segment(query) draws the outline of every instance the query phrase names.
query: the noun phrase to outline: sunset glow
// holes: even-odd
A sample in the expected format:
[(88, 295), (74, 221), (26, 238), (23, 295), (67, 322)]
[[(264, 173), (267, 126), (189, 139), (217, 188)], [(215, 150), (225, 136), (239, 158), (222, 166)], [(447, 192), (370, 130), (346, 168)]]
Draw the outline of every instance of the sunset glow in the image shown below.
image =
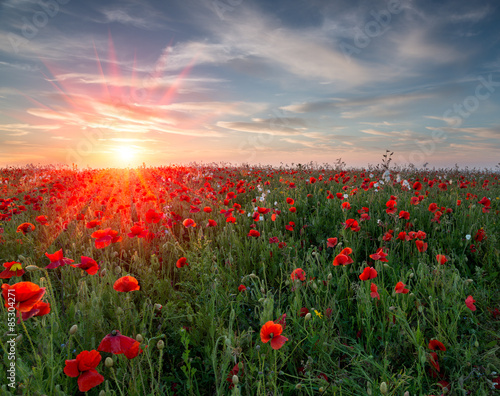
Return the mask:
[(0, 94), (0, 165), (60, 163), (82, 167), (105, 167), (117, 160), (136, 164), (161, 165), (166, 158), (173, 163), (228, 161), (234, 163), (295, 163), (344, 161), (349, 167), (380, 163), (386, 148), (394, 153), (393, 164), (424, 166), (471, 166), (494, 167), (500, 157), (498, 112), (500, 105), (500, 73), (498, 53), (489, 44), (489, 38), (498, 36), (499, 5), (492, 1), (470, 2), (411, 3), (381, 0), (353, 6), (350, 2), (269, 2), (250, 0), (220, 7), (219, 2), (201, 2), (195, 5), (173, 1), (166, 5), (150, 2), (63, 2), (49, 12), (34, 0), (7, 0), (0, 5), (0, 68), (3, 83)]

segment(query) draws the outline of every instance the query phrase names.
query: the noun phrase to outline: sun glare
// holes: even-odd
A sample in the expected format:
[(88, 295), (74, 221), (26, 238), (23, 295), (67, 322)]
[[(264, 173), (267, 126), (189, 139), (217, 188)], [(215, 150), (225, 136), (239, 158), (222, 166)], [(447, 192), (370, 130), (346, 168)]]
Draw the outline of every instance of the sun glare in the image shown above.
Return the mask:
[(116, 149), (118, 157), (119, 158), (121, 162), (126, 164), (132, 162), (135, 156), (135, 150), (131, 147), (125, 146), (121, 146)]

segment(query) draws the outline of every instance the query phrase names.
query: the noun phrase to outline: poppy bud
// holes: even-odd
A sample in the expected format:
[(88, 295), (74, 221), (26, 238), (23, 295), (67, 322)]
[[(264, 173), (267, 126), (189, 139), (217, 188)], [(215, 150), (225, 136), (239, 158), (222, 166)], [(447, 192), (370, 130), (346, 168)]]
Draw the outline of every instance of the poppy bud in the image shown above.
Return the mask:
[(386, 382), (382, 382), (380, 385), (380, 390), (381, 394), (385, 395), (386, 393), (387, 395), (387, 386)]
[(367, 390), (366, 390), (368, 395), (371, 396), (372, 394), (371, 383), (368, 383)]
[(317, 290), (317, 284), (316, 283), (312, 283), (312, 288), (315, 290)]
[(312, 316), (310, 312), (305, 315), (305, 320), (310, 320)]
[(410, 395), (409, 391), (406, 391), (403, 396), (410, 396)]
[(105, 360), (105, 367), (109, 368), (113, 367), (113, 365), (114, 363), (112, 358), (111, 357), (107, 357)]
[(100, 277), (104, 277), (105, 276), (107, 272), (106, 269), (102, 269), (100, 272)]
[(473, 280), (472, 279), (468, 279), (464, 281), (466, 282), (464, 283), (468, 284), (473, 282)]
[(233, 375), (232, 377), (232, 381), (233, 385), (238, 385), (239, 381), (239, 379), (237, 375)]
[(266, 299), (262, 298), (261, 298), (257, 301), (260, 303), (261, 303)]
[(113, 252), (111, 256), (114, 258), (116, 258), (119, 254), (119, 253), (115, 251), (116, 252)]
[(143, 342), (143, 338), (141, 334), (137, 334), (136, 337), (136, 341), (140, 342), (141, 343)]
[(115, 271), (118, 275), (119, 274), (123, 271), (122, 270), (120, 266), (116, 266), (118, 267), (115, 267)]
[(384, 268), (392, 268), (387, 264), (385, 263), (383, 264)]
[(121, 307), (119, 307), (116, 309), (116, 313), (119, 315), (123, 314), (124, 311), (123, 310)]
[(299, 383), (294, 387), (298, 390), (302, 389), (302, 384)]
[(39, 270), (40, 270), (42, 269), (35, 265), (29, 265), (25, 267), (27, 271), (32, 272)]
[(162, 305), (157, 303), (154, 305), (154, 308), (159, 311), (162, 309)]
[(413, 278), (414, 277), (414, 273), (410, 273), (409, 278)]
[(106, 396), (106, 391), (105, 390), (101, 390), (99, 394), (99, 396)]
[(69, 333), (70, 335), (74, 335), (77, 331), (78, 330), (78, 326), (75, 324), (70, 328)]
[(261, 291), (261, 293), (264, 294), (265, 292), (265, 290), (262, 286)]
[(474, 345), (477, 349), (479, 346), (479, 342), (477, 340), (474, 342)]
[(23, 336), (24, 335), (20, 334), (16, 337), (16, 340), (15, 338), (16, 343), (20, 342), (23, 338)]
[(319, 393), (323, 393), (324, 392), (324, 388), (322, 387), (321, 387), (318, 389)]
[(330, 280), (331, 280), (333, 276), (332, 277), (332, 273), (329, 273), (327, 279)]
[(160, 350), (163, 350), (165, 346), (165, 344), (163, 340), (159, 340), (157, 344), (157, 348)]
[(39, 280), (40, 284), (40, 286), (43, 286), (46, 281), (46, 278), (45, 277), (41, 277)]
[(25, 261), (27, 259), (22, 255), (18, 255), (18, 259), (22, 261)]

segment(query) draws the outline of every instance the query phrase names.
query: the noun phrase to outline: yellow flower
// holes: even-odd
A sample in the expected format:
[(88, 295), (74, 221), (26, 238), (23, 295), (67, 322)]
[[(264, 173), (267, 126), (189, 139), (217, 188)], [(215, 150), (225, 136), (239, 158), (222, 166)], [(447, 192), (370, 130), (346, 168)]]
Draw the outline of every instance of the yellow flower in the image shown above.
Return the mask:
[(322, 314), (316, 310), (314, 310), (315, 314), (321, 319), (322, 318)]

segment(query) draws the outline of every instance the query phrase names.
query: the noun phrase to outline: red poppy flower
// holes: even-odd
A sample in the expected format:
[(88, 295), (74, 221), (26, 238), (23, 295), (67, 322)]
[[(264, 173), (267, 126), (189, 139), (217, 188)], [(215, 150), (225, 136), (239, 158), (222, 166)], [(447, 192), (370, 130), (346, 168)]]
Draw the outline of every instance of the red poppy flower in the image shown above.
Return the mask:
[(297, 211), (296, 207), (290, 207), (289, 210), (291, 213), (296, 213), (296, 209)]
[(389, 261), (385, 258), (388, 254), (389, 253), (384, 253), (384, 248), (378, 248), (378, 249), (376, 252), (376, 253), (370, 255), (370, 259), (371, 258), (374, 260), (378, 260), (382, 262), (387, 262)]
[(327, 247), (329, 248), (333, 248), (337, 245), (338, 241), (338, 238), (336, 237), (332, 238), (328, 238), (327, 241)]
[(465, 302), (466, 306), (472, 311), (476, 311), (477, 308), (476, 307), (474, 304), (476, 302), (470, 294), (466, 299)]
[(286, 202), (290, 205), (294, 205), (295, 202), (294, 199), (293, 199), (289, 197), (287, 199), (286, 197)]
[(440, 367), (439, 366), (437, 353), (433, 352), (432, 351), (429, 355), (429, 360), (432, 365), (438, 372), (440, 371)]
[(190, 218), (186, 218), (183, 222), (184, 227), (188, 228), (189, 227), (196, 227), (196, 224), (194, 220)]
[(419, 252), (423, 253), (424, 252), (427, 250), (428, 244), (420, 240), (416, 240), (415, 243)]
[(41, 216), (37, 216), (35, 220), (42, 225), (48, 225), (48, 219), (43, 215), (39, 215)]
[(305, 272), (302, 268), (298, 268), (294, 270), (293, 271), (291, 274), (291, 278), (292, 280), (296, 280), (305, 281), (306, 279)]
[(22, 232), (24, 236), (25, 235), (30, 232), (34, 231), (37, 228), (31, 223), (21, 223), (17, 228), (17, 232)]
[(20, 277), (21, 276), (25, 273), (24, 269), (22, 269), (22, 264), (18, 262), (12, 261), (14, 262), (7, 262), (2, 265), (7, 269), (0, 273), (0, 278), (3, 279), (9, 279), (14, 276)]
[(429, 341), (429, 349), (433, 350), (437, 350), (446, 351), (446, 347), (439, 341), (434, 339)]
[(397, 209), (397, 203), (396, 201), (391, 199), (392, 200), (387, 201), (386, 204), (387, 210), (386, 208), (386, 213), (391, 214), (392, 214), (396, 213)]
[(271, 341), (271, 347), (276, 350), (281, 348), (288, 339), (281, 335), (282, 331), (282, 326), (273, 322), (274, 321), (269, 321), (263, 325), (260, 332), (261, 341), (264, 343)]
[(112, 243), (114, 243), (122, 241), (122, 237), (118, 235), (118, 231), (113, 230), (110, 228), (103, 230), (98, 230), (91, 234), (91, 237), (96, 239), (95, 244), (96, 248), (99, 249), (104, 248), (108, 246)]
[(308, 308), (304, 307), (303, 307), (299, 310), (298, 315), (301, 317), (305, 317), (309, 312)]
[(480, 242), (484, 240), (482, 239), (486, 239), (486, 234), (484, 230), (482, 228), (478, 230), (474, 237), (474, 240), (478, 242)]
[(360, 227), (358, 223), (355, 219), (347, 219), (345, 223), (344, 224), (345, 229), (346, 229), (350, 228), (352, 231), (357, 232), (360, 230)]
[(399, 215), (399, 219), (403, 219), (408, 220), (410, 219), (410, 213), (406, 211), (400, 211)]
[(343, 202), (341, 205), (341, 209), (344, 210), (348, 210), (352, 207), (351, 206), (349, 202)]
[(417, 191), (420, 191), (422, 189), (422, 185), (421, 183), (417, 181), (417, 183), (416, 181), (413, 185), (413, 189)]
[(334, 259), (333, 264), (334, 266), (345, 265), (353, 263), (353, 262), (352, 258), (348, 255), (352, 254), (352, 249), (348, 247), (345, 247)]
[(380, 296), (378, 292), (378, 288), (376, 284), (372, 283), (371, 284), (370, 289), (371, 291), (370, 296), (373, 298), (378, 298), (376, 299), (380, 300)]
[(63, 251), (61, 248), (60, 250), (52, 254), (50, 254), (46, 252), (45, 255), (49, 258), (50, 262), (51, 263), (44, 268), (48, 269), (52, 269), (74, 262), (74, 260), (67, 258), (63, 257)]
[(83, 351), (77, 355), (76, 359), (68, 360), (65, 361), (66, 365), (64, 369), (65, 374), (70, 377), (78, 377), (78, 385), (80, 392), (86, 392), (94, 387), (99, 385), (104, 381), (104, 377), (100, 374), (95, 369), (99, 364), (101, 360), (101, 356), (98, 351), (94, 350), (90, 351)]
[(127, 292), (140, 290), (140, 287), (138, 283), (137, 279), (131, 276), (126, 276), (119, 278), (114, 284), (113, 288), (117, 291), (122, 292)]
[(395, 287), (396, 294), (397, 293), (407, 294), (409, 291), (409, 289), (406, 289), (404, 284), (402, 282), (398, 282)]
[(110, 334), (106, 335), (101, 342), (98, 347), (98, 351), (111, 353), (114, 354), (123, 354), (129, 359), (135, 358), (138, 354), (142, 353), (142, 349), (140, 347), (140, 343), (134, 339), (126, 336), (121, 335), (118, 330), (113, 330)]
[(187, 263), (187, 259), (186, 257), (182, 257), (177, 260), (176, 265), (177, 268), (183, 268), (181, 267), (189, 265), (189, 263)]
[(359, 275), (359, 278), (364, 281), (376, 278), (377, 276), (377, 271), (372, 267), (366, 267), (363, 271), (363, 273)]
[(86, 228), (91, 229), (96, 227), (100, 225), (101, 223), (101, 221), (99, 220), (92, 220), (88, 222), (87, 221), (86, 226), (85, 224)]
[(433, 213), (437, 211), (438, 209), (438, 207), (436, 203), (431, 203), (428, 208), (429, 211)]
[(436, 254), (436, 259), (439, 264), (444, 265), (448, 260), (446, 256), (444, 255), (438, 254), (437, 256)]
[(99, 263), (98, 265), (96, 261), (89, 257), (83, 256), (81, 256), (81, 263), (73, 264), (71, 264), (72, 267), (79, 268), (85, 271), (90, 275), (95, 275), (98, 271), (100, 268)]
[(149, 223), (157, 223), (162, 219), (163, 215), (163, 213), (156, 213), (153, 209), (149, 209), (146, 213), (146, 222)]
[(258, 237), (260, 236), (260, 232), (256, 230), (252, 229), (253, 230), (250, 230), (248, 234), (247, 235), (247, 236), (252, 237)]
[[(36, 316), (42, 316), (46, 315), (51, 312), (50, 311), (50, 304), (42, 301), (38, 301), (33, 307), (30, 311), (21, 313), (22, 317), (22, 320), (25, 321), (30, 318)], [(22, 322), (21, 321), (21, 318), (19, 318), (18, 323)], [(19, 311), (17, 315), (18, 317), (19, 315)]]
[[(235, 364), (235, 365), (231, 371), (230, 371), (226, 380), (227, 381), (231, 384), (229, 384), (229, 389), (233, 389), (234, 385), (232, 382), (234, 374), (235, 375), (239, 375), (240, 377), (243, 376), (244, 369), (243, 362), (242, 362)], [(240, 365), (241, 367), (241, 374), (240, 371)]]
[(137, 225), (133, 225), (135, 226), (131, 227), (131, 232), (127, 234), (129, 238), (132, 238), (137, 236), (139, 238), (144, 238), (147, 236), (148, 232), (148, 230), (143, 228), (144, 227)]
[(13, 293), (15, 300), (14, 308), (21, 312), (29, 312), (33, 308), (36, 303), (40, 301), (42, 297), (45, 293), (45, 288), (41, 288), (37, 285), (31, 282), (20, 282), (13, 285), (2, 284), (2, 292), (5, 303), (6, 309), (12, 305), (8, 303), (8, 299), (12, 297), (12, 293), (9, 293), (9, 290), (13, 290)]
[(210, 213), (212, 212), (212, 208), (211, 208), (207, 206), (206, 205), (203, 209), (204, 212), (206, 213)]
[(217, 226), (217, 222), (215, 220), (209, 219), (208, 222), (207, 226), (209, 227), (213, 227)]
[(242, 284), (238, 287), (238, 291), (241, 292), (246, 291), (247, 289), (245, 285)]

